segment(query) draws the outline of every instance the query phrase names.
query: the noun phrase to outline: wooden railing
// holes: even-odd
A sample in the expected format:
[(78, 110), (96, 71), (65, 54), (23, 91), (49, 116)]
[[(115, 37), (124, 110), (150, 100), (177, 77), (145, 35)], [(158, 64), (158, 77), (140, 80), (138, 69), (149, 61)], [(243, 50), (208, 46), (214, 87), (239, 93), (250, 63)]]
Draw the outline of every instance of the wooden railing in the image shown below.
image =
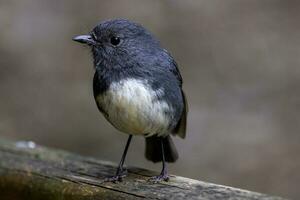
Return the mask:
[(49, 200), (64, 199), (81, 200), (92, 199), (90, 200), (107, 199), (111, 200), (118, 199), (171, 199), (190, 200), (197, 199), (236, 200), (240, 199), (251, 200), (281, 200), (281, 198), (220, 185), (213, 184), (191, 179), (177, 176), (172, 176), (168, 182), (154, 184), (147, 181), (149, 177), (157, 173), (143, 169), (133, 167), (129, 167), (129, 174), (123, 182), (117, 184), (104, 182), (104, 177), (113, 174), (116, 169), (116, 165), (110, 162), (97, 160), (93, 158), (80, 156), (64, 151), (38, 146), (31, 142), (11, 142), (0, 140), (0, 200), (17, 200), (21, 199), (40, 200)]

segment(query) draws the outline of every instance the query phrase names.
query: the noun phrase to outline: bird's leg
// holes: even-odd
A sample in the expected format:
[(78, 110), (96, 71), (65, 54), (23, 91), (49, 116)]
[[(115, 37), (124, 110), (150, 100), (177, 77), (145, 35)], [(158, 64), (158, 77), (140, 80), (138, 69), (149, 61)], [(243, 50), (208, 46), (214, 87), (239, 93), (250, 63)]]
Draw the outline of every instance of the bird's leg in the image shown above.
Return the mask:
[(149, 181), (154, 182), (167, 181), (169, 180), (169, 178), (167, 170), (167, 166), (165, 160), (164, 147), (163, 143), (163, 139), (160, 139), (161, 145), (162, 161), (162, 170), (160, 174), (161, 175), (155, 176), (150, 178)]
[(122, 177), (123, 178), (127, 175), (127, 171), (123, 166), (126, 156), (128, 150), (132, 137), (132, 135), (129, 135), (124, 151), (121, 159), (117, 169), (116, 174), (115, 176), (111, 177), (105, 179), (105, 182), (113, 182), (122, 181)]

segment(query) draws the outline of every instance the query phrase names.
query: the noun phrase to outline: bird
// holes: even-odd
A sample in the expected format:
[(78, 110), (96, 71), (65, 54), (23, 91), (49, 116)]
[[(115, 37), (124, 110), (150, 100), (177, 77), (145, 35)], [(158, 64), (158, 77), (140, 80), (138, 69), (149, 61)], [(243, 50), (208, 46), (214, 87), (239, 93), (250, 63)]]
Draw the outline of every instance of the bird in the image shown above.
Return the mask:
[(175, 162), (178, 158), (178, 153), (172, 139), (172, 136), (178, 136), (184, 139), (186, 135), (187, 112), (188, 112), (187, 100), (183, 91), (182, 86), (183, 81), (177, 63), (168, 51), (164, 49), (158, 40), (154, 35), (140, 24), (126, 19), (110, 19), (99, 22), (88, 34), (75, 36), (72, 40), (87, 45), (91, 50), (95, 72), (93, 80), (93, 92), (96, 104), (100, 112), (102, 113), (109, 123), (121, 132), (129, 135), (120, 161), (115, 175), (105, 179), (105, 181), (114, 182), (121, 182), (128, 172), (124, 165), (125, 160), (132, 136), (141, 136), (145, 137), (145, 157), (149, 160), (155, 163), (162, 162), (162, 169), (160, 174), (149, 179), (151, 182), (169, 181), (169, 176), (166, 162)]

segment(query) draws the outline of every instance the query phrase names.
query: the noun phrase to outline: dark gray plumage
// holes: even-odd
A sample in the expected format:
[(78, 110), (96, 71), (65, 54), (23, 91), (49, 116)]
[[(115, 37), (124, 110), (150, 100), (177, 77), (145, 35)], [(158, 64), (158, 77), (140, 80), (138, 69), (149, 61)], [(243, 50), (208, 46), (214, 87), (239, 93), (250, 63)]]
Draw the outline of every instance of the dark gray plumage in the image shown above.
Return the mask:
[(111, 124), (121, 131), (130, 135), (121, 161), (116, 176), (108, 180), (115, 181), (120, 180), (124, 175), (123, 165), (126, 154), (132, 135), (142, 135), (146, 137), (146, 150), (145, 154), (146, 158), (154, 162), (163, 161), (163, 169), (161, 175), (154, 178), (155, 181), (164, 180), (169, 179), (166, 172), (165, 161), (174, 162), (178, 159), (178, 154), (171, 138), (170, 133), (184, 138), (186, 133), (187, 103), (182, 88), (182, 78), (177, 67), (176, 63), (172, 57), (148, 31), (140, 25), (124, 19), (118, 19), (105, 21), (96, 26), (88, 35), (78, 36), (73, 39), (76, 41), (87, 44), (91, 47), (94, 59), (95, 73), (93, 83), (94, 96), (99, 109)]

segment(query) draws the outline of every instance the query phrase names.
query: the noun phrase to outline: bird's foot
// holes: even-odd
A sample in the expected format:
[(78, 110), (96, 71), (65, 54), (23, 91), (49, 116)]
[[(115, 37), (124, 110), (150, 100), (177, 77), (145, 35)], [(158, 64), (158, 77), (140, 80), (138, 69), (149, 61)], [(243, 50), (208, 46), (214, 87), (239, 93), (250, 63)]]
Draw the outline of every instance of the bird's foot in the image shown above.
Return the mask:
[(115, 183), (124, 181), (123, 180), (123, 178), (127, 175), (116, 175), (114, 176), (105, 178), (104, 182), (110, 182)]
[(169, 180), (169, 175), (167, 174), (160, 174), (160, 175), (152, 177), (149, 179), (148, 180), (149, 182), (156, 183), (163, 181), (164, 181), (168, 182)]
[(122, 182), (124, 177), (128, 176), (127, 175), (127, 170), (125, 169), (121, 169), (123, 170), (118, 170), (117, 174), (114, 176), (105, 178), (104, 182), (114, 182), (112, 183)]

